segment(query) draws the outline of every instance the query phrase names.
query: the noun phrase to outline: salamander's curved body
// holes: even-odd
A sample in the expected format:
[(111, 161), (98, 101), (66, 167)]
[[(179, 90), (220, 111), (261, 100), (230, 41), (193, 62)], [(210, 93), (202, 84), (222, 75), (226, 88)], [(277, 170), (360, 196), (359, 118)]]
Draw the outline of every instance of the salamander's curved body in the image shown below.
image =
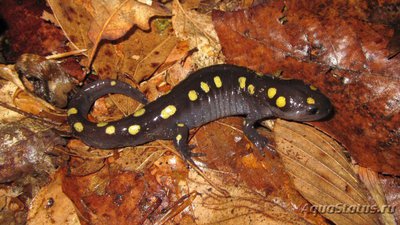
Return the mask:
[[(128, 146), (135, 146), (158, 139), (171, 139), (186, 160), (191, 160), (192, 154), (187, 143), (189, 129), (197, 127), (222, 117), (238, 115), (245, 116), (244, 133), (260, 150), (267, 146), (268, 141), (256, 131), (254, 126), (258, 121), (268, 118), (280, 118), (297, 121), (312, 121), (322, 119), (330, 114), (332, 110), (332, 106), (328, 98), (314, 87), (299, 80), (282, 80), (266, 75), (260, 75), (246, 68), (226, 64), (212, 66), (198, 70), (171, 90), (171, 92), (148, 104), (146, 98), (142, 93), (123, 82), (111, 80), (104, 80), (96, 81), (82, 88), (70, 102), (68, 112), (68, 120), (73, 129), (73, 134), (83, 140), (86, 144), (98, 148), (116, 148)], [(131, 115), (120, 120), (106, 123), (92, 123), (85, 118), (96, 99), (108, 93), (115, 93), (124, 94), (133, 98), (146, 105)]]

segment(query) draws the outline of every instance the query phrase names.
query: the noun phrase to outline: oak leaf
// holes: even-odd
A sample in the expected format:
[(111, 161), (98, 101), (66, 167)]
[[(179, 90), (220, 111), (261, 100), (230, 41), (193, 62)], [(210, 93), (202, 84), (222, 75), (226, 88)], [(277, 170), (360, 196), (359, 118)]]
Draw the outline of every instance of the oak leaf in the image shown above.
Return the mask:
[(89, 37), (92, 42), (96, 43), (98, 38), (110, 40), (115, 40), (123, 36), (136, 24), (141, 30), (147, 30), (150, 28), (149, 23), (150, 18), (154, 16), (168, 16), (169, 14), (168, 10), (155, 3), (151, 6), (133, 0), (117, 1), (92, 1), (92, 5), (94, 9), (94, 19), (91, 24), (88, 34)]

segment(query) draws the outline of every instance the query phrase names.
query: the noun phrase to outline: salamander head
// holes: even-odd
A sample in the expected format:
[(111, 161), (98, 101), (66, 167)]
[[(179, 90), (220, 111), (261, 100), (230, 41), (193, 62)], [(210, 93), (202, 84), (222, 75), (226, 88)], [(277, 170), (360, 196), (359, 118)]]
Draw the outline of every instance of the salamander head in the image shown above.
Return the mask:
[(329, 99), (319, 91), (314, 86), (305, 84), (302, 80), (280, 80), (276, 82), (276, 86), (270, 87), (267, 90), (267, 97), (270, 102), (271, 107), (274, 114), (277, 117), (289, 120), (300, 121), (313, 121), (320, 120), (328, 116), (332, 113), (333, 109), (332, 105)]

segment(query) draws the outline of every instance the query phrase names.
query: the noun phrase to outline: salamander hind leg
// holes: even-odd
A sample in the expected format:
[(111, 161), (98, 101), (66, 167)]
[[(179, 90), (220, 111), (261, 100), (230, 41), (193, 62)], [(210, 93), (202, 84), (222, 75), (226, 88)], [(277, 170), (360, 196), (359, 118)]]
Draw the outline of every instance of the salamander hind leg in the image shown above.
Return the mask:
[(196, 166), (196, 165), (193, 160), (192, 157), (196, 157), (205, 156), (205, 154), (203, 153), (193, 153), (192, 150), (195, 146), (188, 145), (188, 140), (189, 130), (187, 126), (185, 124), (181, 123), (177, 123), (175, 136), (173, 140), (175, 146), (179, 151), (183, 157), (186, 162), (187, 163), (193, 165), (191, 166)]
[(265, 148), (274, 155), (276, 155), (276, 151), (270, 146), (269, 145), (269, 140), (265, 137), (259, 134), (255, 127), (255, 123), (260, 119), (252, 119), (251, 117), (247, 117), (245, 120), (243, 129), (244, 133), (249, 140), (256, 146), (262, 156), (265, 156), (264, 148)]

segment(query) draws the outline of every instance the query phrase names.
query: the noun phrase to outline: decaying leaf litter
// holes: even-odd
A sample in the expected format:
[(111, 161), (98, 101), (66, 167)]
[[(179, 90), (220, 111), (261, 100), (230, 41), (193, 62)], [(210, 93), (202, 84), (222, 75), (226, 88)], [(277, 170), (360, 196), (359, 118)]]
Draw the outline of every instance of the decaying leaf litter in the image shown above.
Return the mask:
[[(385, 52), (379, 53), (390, 40), (390, 23), (380, 23), (373, 12), (370, 21), (375, 24), (371, 30), (359, 20), (367, 18), (371, 5), (351, 3), (343, 16), (336, 12), (347, 4), (338, 2), (322, 17), (325, 7), (313, 13), (314, 3), (287, 2), (285, 7), (279, 4), (265, 3), (237, 13), (214, 13), (211, 18), (209, 8), (231, 10), (229, 5), (199, 5), (195, 1), (182, 4), (177, 1), (150, 6), (133, 1), (114, 2), (110, 4), (98, 1), (87, 4), (47, 1), (60, 28), (70, 50), (80, 50), (84, 54), (77, 59), (86, 72), (91, 64), (93, 72), (86, 80), (111, 78), (126, 81), (145, 93), (152, 100), (167, 92), (194, 69), (226, 61), (274, 74), (281, 70), (284, 77), (300, 77), (331, 93), (341, 116), (341, 107), (366, 105), (366, 112), (381, 115), (380, 107), (373, 102), (389, 102), (387, 110), (383, 112), (384, 117), (371, 117), (391, 122), (381, 128), (377, 119), (377, 128), (389, 130), (396, 126), (396, 113), (398, 109), (389, 104), (396, 89), (396, 58), (382, 62), (368, 58), (365, 64), (371, 71), (365, 77), (356, 74), (363, 68), (358, 63), (363, 52), (344, 57), (342, 61), (328, 55), (330, 49), (339, 52), (335, 43), (345, 36), (363, 40), (361, 46), (376, 54), (386, 58)], [(61, 216), (54, 213), (49, 217), (34, 216), (49, 212), (52, 201), (77, 206), (78, 214), (73, 207), (65, 214), (67, 223), (77, 223), (76, 214), (81, 216), (80, 223), (102, 224), (106, 221), (110, 223), (159, 223), (167, 221), (184, 222), (236, 224), (251, 220), (261, 224), (268, 223), (324, 224), (324, 216), (338, 224), (355, 223), (379, 224), (377, 215), (337, 215), (333, 217), (299, 212), (297, 208), (307, 203), (323, 204), (312, 198), (316, 194), (307, 185), (320, 185), (318, 196), (332, 196), (332, 191), (343, 194), (344, 199), (334, 198), (324, 204), (333, 204), (339, 200), (351, 204), (368, 204), (368, 194), (351, 170), (351, 166), (339, 146), (333, 148), (334, 152), (328, 155), (340, 163), (338, 168), (325, 162), (326, 150), (320, 147), (324, 142), (311, 142), (317, 149), (307, 147), (307, 154), (301, 157), (309, 164), (294, 163), (306, 147), (299, 147), (309, 142), (310, 138), (302, 141), (288, 152), (287, 147), (280, 138), (287, 138), (287, 131), (280, 136), (278, 130), (283, 128), (280, 123), (276, 124), (273, 133), (265, 132), (269, 136), (275, 138), (277, 149), (281, 154), (283, 163), (278, 159), (260, 158), (241, 132), (241, 119), (229, 118), (191, 131), (191, 143), (197, 146), (196, 150), (207, 153), (206, 157), (198, 159), (206, 178), (213, 182), (208, 182), (196, 172), (187, 169), (170, 143), (161, 141), (116, 152), (91, 149), (74, 139), (61, 151), (71, 157), (68, 164), (60, 168), (46, 191), (58, 193), (61, 185), (67, 196), (47, 197), (38, 194), (35, 200), (35, 209), (29, 212), (29, 223), (44, 223), (48, 218)], [(99, 121), (116, 119), (128, 115), (141, 106), (132, 100), (122, 96), (109, 96), (96, 102), (90, 118)], [(346, 133), (352, 142), (345, 145), (359, 164), (372, 168), (379, 172), (397, 171), (394, 159), (384, 166), (381, 160), (369, 161), (354, 149), (360, 148), (351, 134), (369, 131), (371, 127), (356, 123), (359, 128)], [(331, 36), (317, 25), (328, 25), (333, 22), (328, 18), (340, 18), (345, 27), (362, 27), (365, 34), (372, 30), (375, 34), (369, 39), (363, 39), (364, 34), (343, 29), (343, 35)], [(17, 95), (11, 103), (35, 115), (43, 116), (42, 111), (28, 110), (36, 99), (31, 96)], [(365, 80), (372, 91), (380, 84), (386, 85), (384, 91), (374, 95), (373, 101), (352, 97), (364, 95), (351, 92), (356, 89), (363, 93)], [(325, 32), (330, 46), (323, 44), (315, 46), (312, 28), (319, 32)], [(393, 149), (396, 145), (396, 133), (390, 133), (388, 145), (380, 144), (381, 148)], [(309, 50), (296, 41), (297, 36), (306, 33)], [(227, 197), (215, 190), (217, 186), (223, 186), (231, 194)], [(276, 35), (282, 28), (290, 30), (287, 37), (283, 39)], [(314, 176), (298, 176), (300, 171), (315, 170)], [(136, 13), (143, 14), (131, 20), (119, 19)], [(312, 124), (327, 131), (325, 122)], [(246, 12), (250, 17), (238, 20), (240, 12)], [(342, 182), (356, 191), (348, 194), (349, 189), (341, 187)], [(140, 12), (128, 9), (139, 5), (144, 8)], [(303, 22), (311, 26), (308, 31), (301, 30)], [(74, 77), (82, 82), (85, 71)], [(354, 80), (354, 85), (342, 87), (345, 82)], [(273, 43), (279, 39), (289, 47)], [(252, 6), (249, 2), (233, 6)], [(384, 140), (388, 137), (383, 136), (371, 140)], [(346, 64), (349, 59), (354, 59), (355, 64)], [(68, 127), (55, 127), (66, 132)], [(274, 32), (276, 37), (264, 39)], [(384, 221), (390, 225), (391, 215)], [(391, 157), (393, 150), (389, 150), (386, 157)], [(288, 142), (300, 141), (293, 137)], [(262, 20), (267, 13), (271, 17)], [(239, 37), (231, 36), (231, 30)], [(242, 22), (234, 24), (231, 19)], [(132, 200), (123, 201), (123, 196)], [(2, 68), (2, 73), (10, 74)], [(260, 49), (259, 43), (266, 47)]]

